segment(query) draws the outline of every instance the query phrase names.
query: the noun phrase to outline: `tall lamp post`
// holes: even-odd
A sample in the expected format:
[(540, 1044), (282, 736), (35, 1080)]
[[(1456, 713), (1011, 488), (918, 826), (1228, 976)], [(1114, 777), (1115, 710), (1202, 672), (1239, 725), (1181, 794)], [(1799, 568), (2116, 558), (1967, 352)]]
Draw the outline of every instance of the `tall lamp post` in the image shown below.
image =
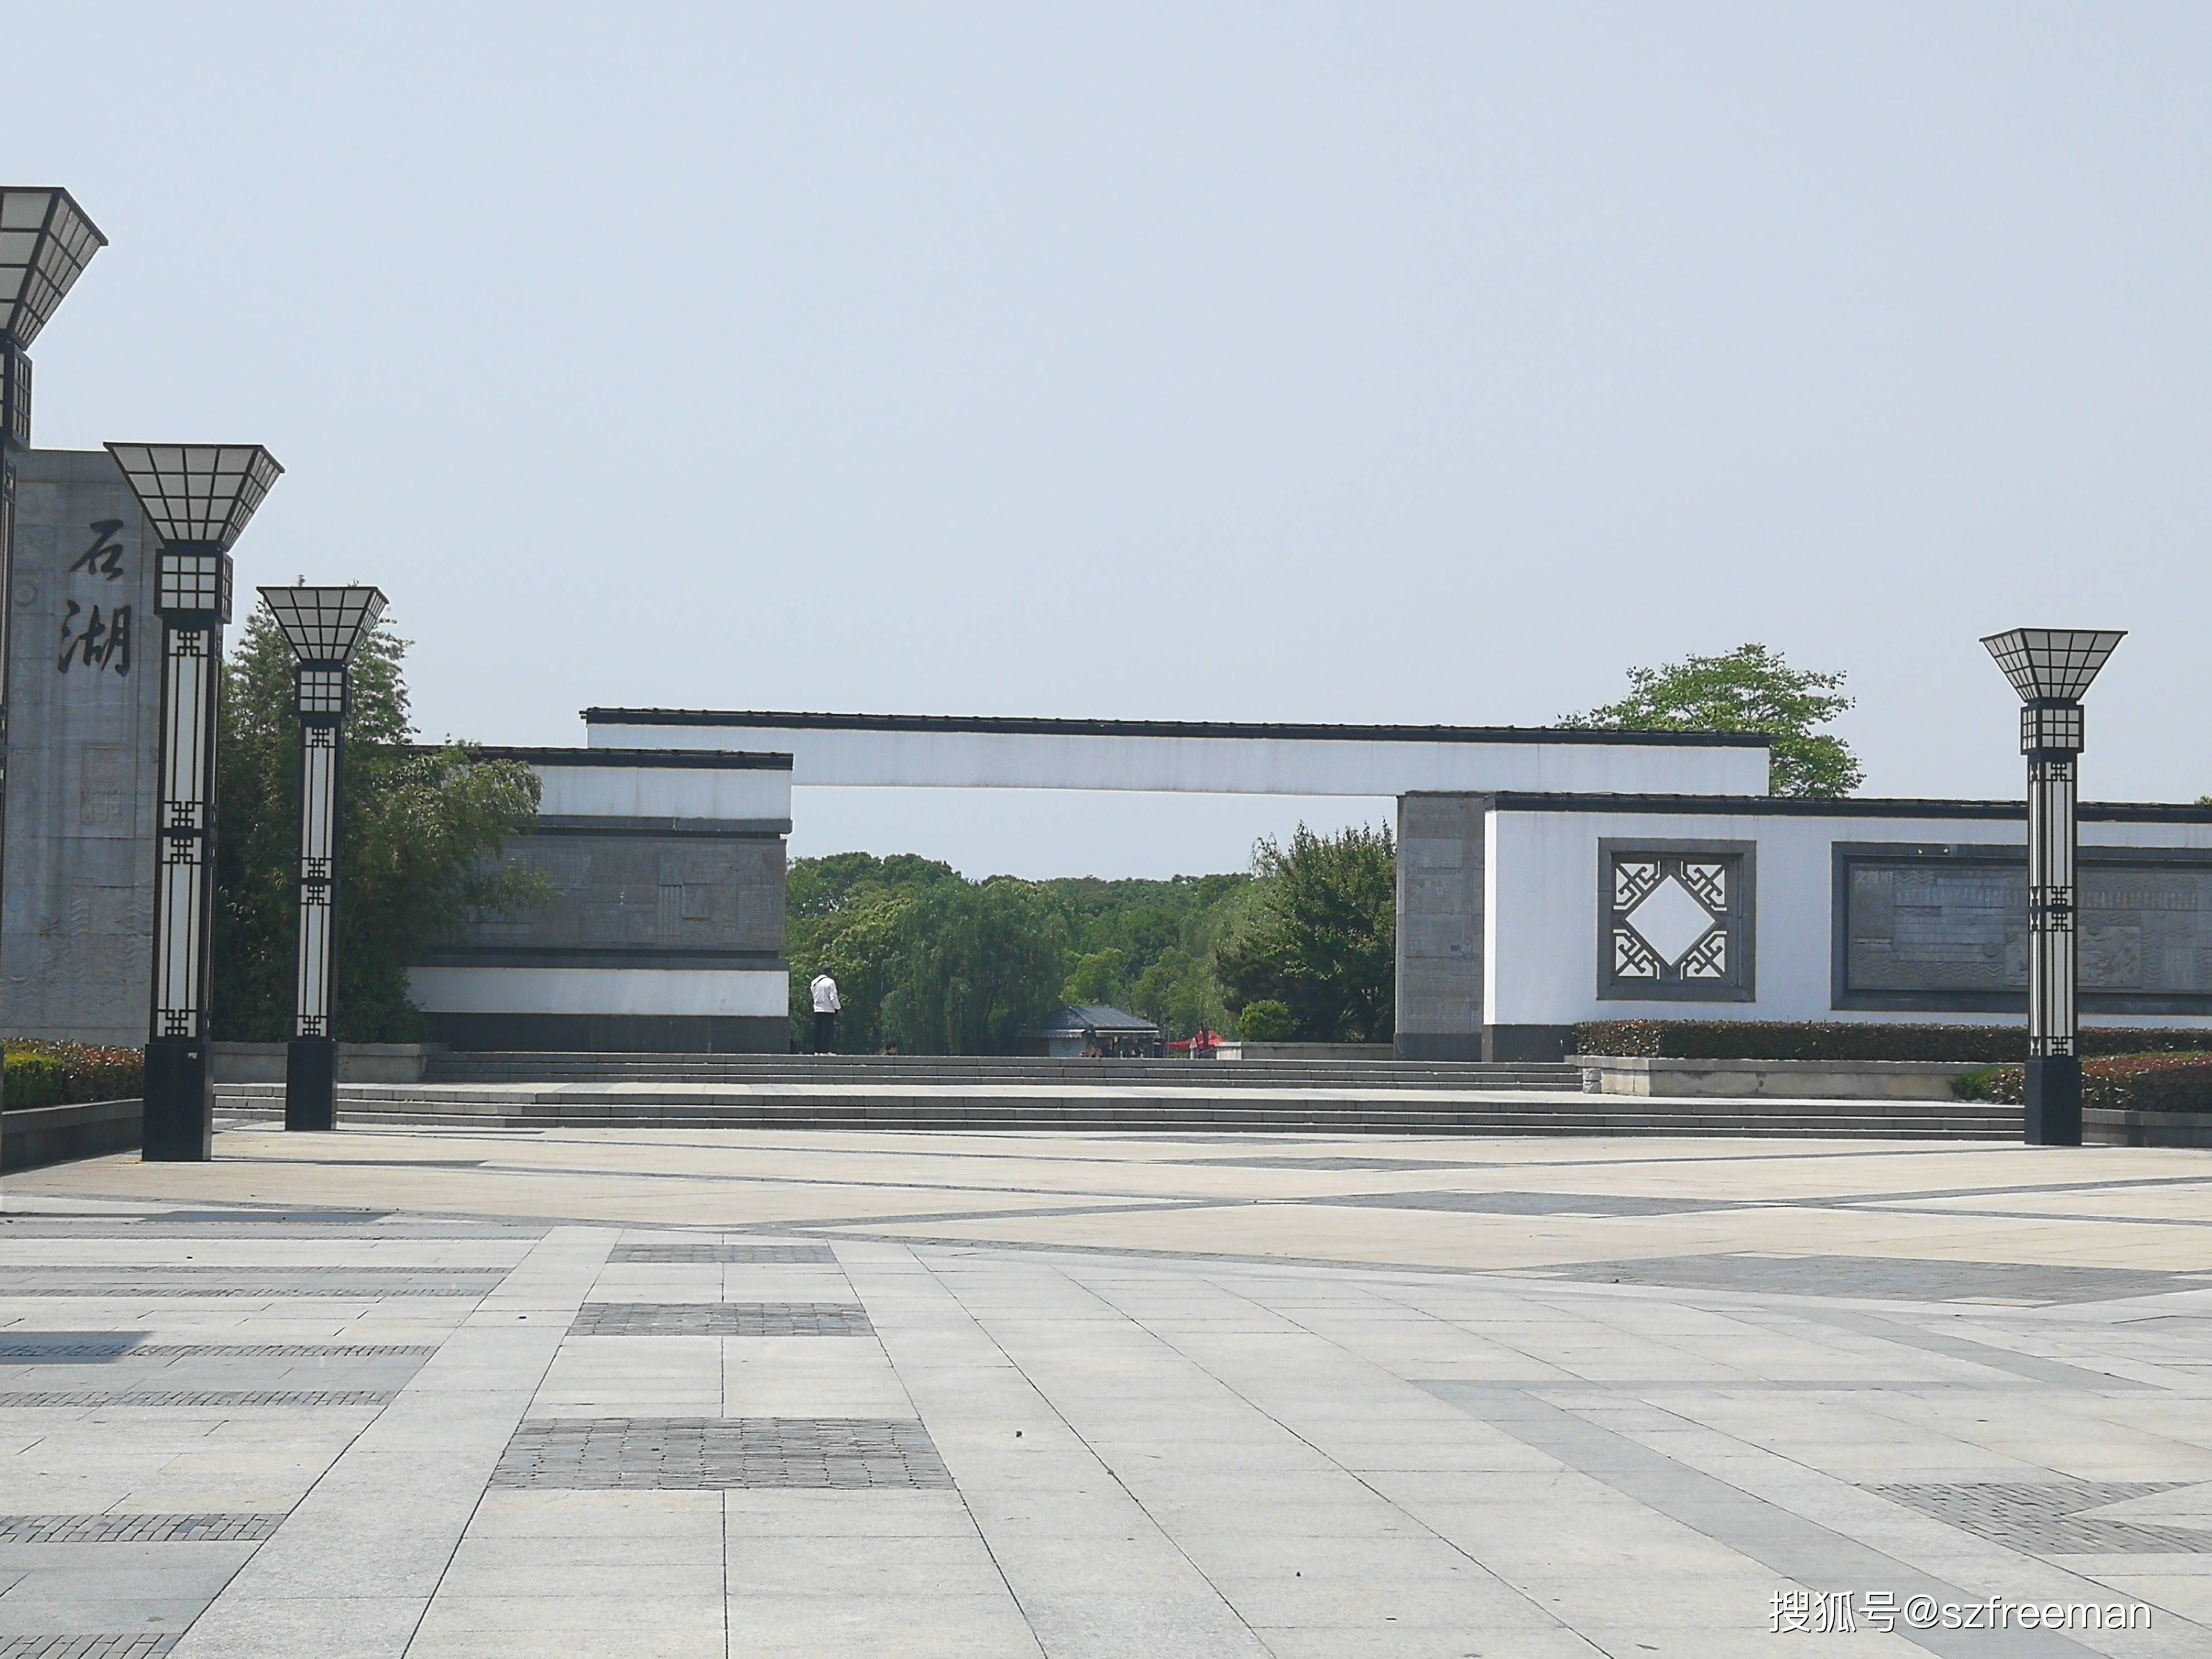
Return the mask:
[(349, 706), (350, 663), (386, 606), (386, 597), (374, 586), (309, 587), (264, 586), (259, 592), (298, 659), (295, 677), (295, 705), (302, 727), (301, 817), (298, 875), (298, 932), (295, 1024), (287, 1050), (285, 1127), (289, 1130), (333, 1129), (336, 1045), (333, 1026), (332, 955), (338, 845), (343, 724)]
[(231, 615), (232, 546), (283, 470), (260, 446), (111, 444), (107, 445), (158, 534), (155, 610), (163, 623), (151, 1020), (145, 1054), (143, 1157), (148, 1161), (203, 1161), (211, 1157), (212, 1091), (206, 1029), (214, 840), (215, 773), (222, 628)]
[[(14, 537), (16, 505), (16, 452), (29, 446), (32, 382), (31, 345), (106, 239), (64, 189), (0, 186), (0, 830), (4, 827), (9, 672), (9, 617), (12, 617)], [(4, 833), (0, 833), (0, 857), (4, 857)]]
[(2124, 635), (2124, 630), (2017, 629), (1984, 637), (1982, 641), (2023, 701), (2020, 745), (2027, 760), (2028, 960), (2028, 1047), (2025, 1096), (2025, 1139), (2028, 1144), (2078, 1146), (2081, 1143), (2081, 1069), (2077, 1047), (2078, 939), (2076, 890), (2077, 758), (2084, 748), (2084, 719), (2081, 699)]

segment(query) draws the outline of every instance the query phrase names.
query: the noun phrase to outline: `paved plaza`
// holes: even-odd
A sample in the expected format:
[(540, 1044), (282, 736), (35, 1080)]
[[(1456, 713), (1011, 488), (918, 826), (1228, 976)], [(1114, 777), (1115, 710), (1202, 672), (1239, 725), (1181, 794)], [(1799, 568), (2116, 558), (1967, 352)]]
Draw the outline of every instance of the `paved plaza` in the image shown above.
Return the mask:
[(1306, 1659), (1787, 1655), (2202, 1655), (2212, 1650), (2212, 1153), (1814, 1140), (372, 1129), (306, 1135), (249, 1124), (222, 1132), (212, 1165), (102, 1159), (6, 1178), (0, 1248), (0, 1656), (1275, 1656)]

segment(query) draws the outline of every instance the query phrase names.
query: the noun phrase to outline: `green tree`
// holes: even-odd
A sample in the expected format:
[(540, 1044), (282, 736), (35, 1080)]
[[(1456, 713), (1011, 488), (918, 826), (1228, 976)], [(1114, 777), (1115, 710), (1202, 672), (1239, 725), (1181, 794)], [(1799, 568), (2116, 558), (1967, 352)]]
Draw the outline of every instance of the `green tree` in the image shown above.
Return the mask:
[[(504, 838), (532, 823), (540, 794), (536, 776), (519, 763), (480, 761), (459, 746), (426, 752), (416, 747), (402, 666), (406, 647), (385, 620), (370, 634), (356, 661), (341, 784), (343, 799), (335, 943), (336, 1035), (343, 1041), (406, 1041), (421, 1036), (422, 1018), (408, 997), (406, 968), (423, 946), (456, 926), (473, 908), (511, 914), (549, 896), (542, 878), (495, 861)], [(294, 653), (264, 611), (255, 611), (226, 664), (219, 733), (211, 1029), (219, 1038), (272, 1042), (289, 1035), (293, 1016), (301, 745), (291, 690)]]
[(1238, 1018), (1238, 1034), (1244, 1041), (1255, 1042), (1279, 1042), (1290, 1040), (1296, 1031), (1296, 1021), (1289, 1008), (1280, 1002), (1269, 1000), (1253, 1002), (1243, 1008)]
[[(1041, 1019), (1064, 1001), (1107, 1003), (1142, 1014), (1178, 1036), (1231, 1024), (1214, 967), (1215, 951), (1258, 891), (1252, 876), (1240, 873), (1150, 880), (1082, 878), (1019, 884), (1033, 901), (1022, 910), (1022, 926), (1059, 936), (1066, 950), (1055, 997), (1041, 1000)], [(872, 1048), (890, 1040), (904, 1048), (941, 1048), (953, 1039), (910, 1018), (914, 1007), (940, 1004), (939, 994), (913, 985), (896, 1020), (887, 1024), (882, 1001), (934, 912), (908, 909), (927, 890), (945, 887), (971, 892), (986, 884), (969, 883), (945, 864), (915, 856), (846, 853), (792, 861), (787, 885), (793, 1038), (803, 1047), (809, 1037), (809, 982), (824, 967), (838, 980), (843, 1007), (840, 1042), (849, 1049)], [(953, 958), (939, 954), (924, 959), (946, 969)], [(1033, 939), (1018, 945), (1038, 960)]]
[(1386, 1042), (1395, 1032), (1395, 843), (1390, 830), (1354, 826), (1326, 838), (1299, 824), (1286, 850), (1269, 838), (1255, 849), (1263, 896), (1217, 952), (1217, 971), (1232, 1010), (1272, 1000), (1290, 1009), (1299, 1039), (1328, 1042)]
[(1765, 732), (1771, 738), (1770, 789), (1775, 795), (1815, 798), (1846, 796), (1863, 781), (1863, 769), (1843, 738), (1814, 731), (1850, 708), (1855, 701), (1840, 692), (1845, 675), (1795, 669), (1761, 644), (1747, 643), (1723, 654), (1687, 656), (1681, 662), (1628, 670), (1631, 693), (1620, 701), (1560, 720), (1562, 726), (1622, 730)]
[(1064, 921), (1036, 884), (1000, 876), (979, 884), (936, 884), (908, 896), (897, 915), (896, 953), (881, 1005), (882, 1033), (906, 1051), (1004, 1054), (1019, 1052), (1028, 1039), (1060, 1006), (1068, 963)]

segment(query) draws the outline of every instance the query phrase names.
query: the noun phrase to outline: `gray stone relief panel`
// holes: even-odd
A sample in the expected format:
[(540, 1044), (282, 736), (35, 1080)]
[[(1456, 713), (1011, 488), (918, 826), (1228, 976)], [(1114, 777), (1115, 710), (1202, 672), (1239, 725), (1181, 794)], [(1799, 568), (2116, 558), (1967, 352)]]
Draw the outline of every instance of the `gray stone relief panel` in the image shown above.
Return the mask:
[(103, 452), (30, 451), (20, 461), (16, 557), (10, 611), (13, 657), (3, 929), (0, 929), (0, 994), (10, 1033), (131, 1046), (145, 1040), (152, 924), (153, 809), (158, 752), (159, 627), (152, 611), (152, 532), (112, 459)]
[[(1843, 844), (1836, 848), (1835, 1001), (1839, 1007), (2004, 1010), (2024, 1007), (2027, 960), (2027, 874), (2024, 849), (2017, 847), (1922, 847)], [(2083, 849), (2078, 871), (2082, 1006), (2112, 1012), (2212, 1012), (2212, 851)]]
[(781, 954), (785, 936), (784, 842), (773, 835), (642, 834), (620, 830), (572, 830), (516, 837), (504, 851), (507, 861), (542, 873), (558, 895), (551, 904), (526, 915), (478, 918), (454, 944), (462, 951), (557, 954)]

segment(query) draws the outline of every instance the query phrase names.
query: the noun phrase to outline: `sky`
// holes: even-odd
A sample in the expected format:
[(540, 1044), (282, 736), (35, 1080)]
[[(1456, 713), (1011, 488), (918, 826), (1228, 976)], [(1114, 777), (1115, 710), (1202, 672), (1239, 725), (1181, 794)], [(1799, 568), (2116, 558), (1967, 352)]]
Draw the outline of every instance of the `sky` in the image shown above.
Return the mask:
[[(1802, 666), (1845, 672), (1857, 705), (1838, 722), (1880, 795), (2018, 796), (2015, 701), (1976, 640), (2015, 623), (2130, 629), (2089, 701), (2087, 796), (2191, 799), (2212, 789), (2203, 684), (2212, 574), (2212, 9), (2201, 4), (817, 5), (53, 6), (4, 0), (0, 171), (70, 188), (111, 240), (35, 347), (40, 447), (131, 440), (264, 441), (289, 470), (237, 549), (240, 581), (374, 580), (392, 596), (423, 732), (506, 744), (579, 744), (590, 705), (1531, 726), (1618, 696), (1626, 668), (1761, 641)], [(791, 850), (924, 851), (974, 873), (1148, 875), (1242, 867), (1255, 836), (1388, 814), (1387, 802), (802, 790)]]

